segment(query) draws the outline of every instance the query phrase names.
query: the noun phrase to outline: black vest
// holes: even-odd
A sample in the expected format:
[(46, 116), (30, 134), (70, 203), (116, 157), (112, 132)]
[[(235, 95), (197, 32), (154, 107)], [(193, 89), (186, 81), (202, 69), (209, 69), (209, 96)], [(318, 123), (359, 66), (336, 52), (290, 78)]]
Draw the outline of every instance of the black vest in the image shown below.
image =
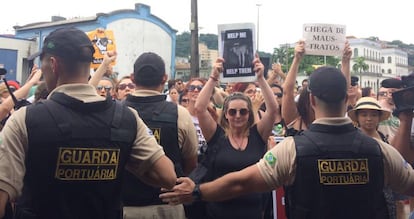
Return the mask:
[(54, 218), (67, 219), (99, 218), (110, 219), (122, 218), (121, 195), (121, 180), (124, 173), (124, 168), (137, 133), (136, 117), (129, 109), (120, 103), (110, 100), (90, 103), (86, 103), (61, 93), (54, 93), (50, 99), (27, 107), (26, 122), (29, 143), (26, 161), (26, 172), (22, 198), (18, 200), (17, 207), (19, 214), (35, 214), (33, 218), (44, 219)]
[(296, 170), (294, 183), (286, 188), (287, 204), (287, 212), (290, 219), (310, 218), (315, 219), (328, 219), (335, 218), (370, 219), (387, 218), (388, 214), (383, 194), (384, 178), (383, 156), (379, 144), (372, 138), (363, 134), (350, 124), (339, 126), (333, 126), (318, 124), (312, 124), (308, 130), (294, 137), (296, 152)]
[[(178, 125), (177, 127), (178, 112), (177, 105), (171, 102), (166, 101), (166, 96), (162, 95), (142, 97), (130, 95), (128, 95), (125, 101), (126, 105), (136, 109), (140, 116), (148, 127), (152, 132), (158, 143), (162, 146), (168, 158), (171, 159), (174, 164), (177, 176), (183, 176), (182, 159), (178, 142)], [(159, 199), (160, 189), (149, 186), (127, 171), (125, 175), (126, 180), (123, 186), (123, 200), (125, 206), (143, 206), (159, 204), (165, 204)]]

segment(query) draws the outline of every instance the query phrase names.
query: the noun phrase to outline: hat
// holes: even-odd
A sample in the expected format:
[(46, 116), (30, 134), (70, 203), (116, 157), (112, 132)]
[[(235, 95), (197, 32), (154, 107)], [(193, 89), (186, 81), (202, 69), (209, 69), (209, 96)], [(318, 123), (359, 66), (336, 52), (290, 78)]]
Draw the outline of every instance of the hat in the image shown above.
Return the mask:
[(402, 88), (403, 86), (403, 84), (401, 80), (393, 78), (388, 78), (390, 79), (385, 79), (381, 81), (381, 87), (388, 88)]
[(158, 55), (151, 52), (147, 52), (140, 55), (137, 59), (134, 64), (134, 80), (137, 84), (145, 86), (156, 86), (162, 83), (162, 80), (166, 72), (165, 68), (165, 64), (162, 58)]
[(351, 86), (354, 86), (358, 84), (359, 78), (356, 76), (351, 76)]
[(356, 112), (359, 110), (365, 109), (370, 110), (376, 110), (381, 112), (380, 119), (379, 123), (380, 122), (386, 120), (390, 117), (391, 113), (391, 112), (381, 107), (379, 103), (375, 98), (369, 97), (361, 97), (357, 102), (354, 108), (348, 112), (348, 116), (355, 122), (357, 122), (357, 119)]
[(345, 77), (339, 69), (332, 67), (323, 66), (317, 69), (310, 75), (308, 89), (312, 94), (325, 102), (331, 103), (334, 102), (338, 102), (345, 99), (347, 92), (347, 83)]
[[(76, 28), (71, 27), (67, 28), (60, 28), (53, 31), (45, 38), (43, 45), (42, 50), (30, 56), (33, 59), (40, 55), (49, 54), (55, 55), (63, 58), (81, 62), (91, 62), (93, 59), (93, 55), (95, 51), (92, 43), (86, 33)], [(86, 47), (89, 50), (85, 50)]]
[(17, 82), (12, 80), (8, 80), (7, 83), (10, 87), (14, 87), (15, 89), (16, 90), (20, 88), (20, 84)]

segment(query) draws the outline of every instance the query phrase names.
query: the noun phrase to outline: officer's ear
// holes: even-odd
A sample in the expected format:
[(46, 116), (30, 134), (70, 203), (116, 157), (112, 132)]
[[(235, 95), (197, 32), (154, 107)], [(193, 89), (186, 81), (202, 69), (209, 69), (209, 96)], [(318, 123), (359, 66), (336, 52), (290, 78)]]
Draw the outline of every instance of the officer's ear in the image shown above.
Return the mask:
[(168, 75), (166, 74), (164, 74), (162, 82), (162, 84), (165, 84), (166, 83), (168, 79)]
[(311, 94), (313, 93), (309, 93), (309, 98), (311, 107), (314, 109), (316, 106), (315, 96), (313, 95)]

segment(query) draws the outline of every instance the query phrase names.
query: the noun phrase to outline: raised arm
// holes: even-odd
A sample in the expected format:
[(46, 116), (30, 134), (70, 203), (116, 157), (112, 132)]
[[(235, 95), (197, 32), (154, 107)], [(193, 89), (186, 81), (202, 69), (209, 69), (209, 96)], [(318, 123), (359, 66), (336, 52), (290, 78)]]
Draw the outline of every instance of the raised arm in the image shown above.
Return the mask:
[[(31, 73), (26, 83), (20, 88), (14, 92), (13, 93), (17, 99), (19, 99), (26, 98), (31, 88), (38, 83), (42, 75), (42, 73), (40, 69), (39, 69), (37, 65), (34, 65), (32, 69)], [(14, 107), (16, 105), (15, 104), (11, 96), (11, 94), (7, 99), (0, 104), (0, 120), (4, 119)]]
[(281, 64), (279, 63), (273, 63), (272, 65), (272, 69), (268, 75), (268, 76), (267, 80), (266, 80), (269, 85), (271, 85), (275, 83), (274, 81), (279, 77), (282, 79), (279, 83), (280, 85), (282, 84), (282, 80), (284, 81), (286, 79), (286, 75), (283, 72), (281, 68)]
[(213, 117), (210, 114), (207, 109), (209, 105), (211, 96), (214, 89), (219, 78), (220, 73), (223, 71), (223, 65), (224, 59), (218, 58), (214, 64), (211, 74), (208, 80), (199, 94), (195, 103), (195, 108), (199, 122), (200, 127), (205, 138), (207, 142), (212, 138), (217, 128), (217, 124)]
[(413, 117), (414, 115), (412, 111), (411, 110), (409, 111), (404, 111), (399, 113), (400, 125), (394, 137), (391, 142), (391, 145), (395, 147), (400, 153), (404, 158), (406, 161), (413, 165), (414, 163), (414, 142), (411, 142), (411, 130)]
[(108, 52), (104, 54), (104, 56), (103, 60), (101, 64), (95, 72), (89, 81), (89, 84), (95, 86), (95, 87), (97, 86), (99, 82), (107, 71), (113, 61), (116, 60), (117, 56), (117, 52), (115, 51), (108, 51)]
[(283, 88), (284, 94), (282, 98), (282, 117), (287, 125), (288, 124), (295, 120), (299, 115), (294, 98), (294, 92), (295, 84), (297, 76), (299, 69), (299, 65), (303, 57), (305, 50), (305, 43), (301, 39), (295, 47), (294, 58), (292, 64), (288, 73), (285, 81), (283, 84)]
[(347, 87), (350, 87), (351, 81), (350, 76), (351, 78), (351, 71), (350, 62), (352, 55), (352, 50), (350, 46), (348, 41), (346, 41), (345, 45), (341, 62), (341, 70), (343, 73), (347, 81)]
[(257, 53), (253, 63), (254, 67), (254, 71), (256, 72), (257, 77), (257, 81), (261, 90), (261, 93), (264, 99), (266, 106), (266, 110), (263, 115), (262, 119), (258, 120), (257, 126), (259, 133), (264, 141), (267, 142), (268, 138), (271, 133), (272, 128), (276, 117), (277, 110), (277, 104), (272, 91), (269, 85), (264, 77), (264, 67), (259, 58)]

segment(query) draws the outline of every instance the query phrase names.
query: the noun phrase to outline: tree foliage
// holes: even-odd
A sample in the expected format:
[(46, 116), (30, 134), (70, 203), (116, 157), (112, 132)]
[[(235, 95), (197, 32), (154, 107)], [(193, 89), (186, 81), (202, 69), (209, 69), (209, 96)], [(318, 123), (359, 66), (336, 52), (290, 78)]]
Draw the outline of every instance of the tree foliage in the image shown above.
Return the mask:
[[(325, 65), (329, 66), (338, 67), (340, 59), (336, 57), (329, 56), (325, 57), (323, 56), (305, 55), (302, 60), (299, 66), (299, 74), (304, 74), (308, 75), (312, 72), (319, 66)], [(283, 46), (279, 48), (274, 48), (274, 52), (272, 56), (272, 62), (279, 62), (282, 66), (282, 70), (287, 73), (293, 61), (294, 55), (294, 48), (290, 48), (287, 46)]]
[(183, 33), (176, 36), (176, 50), (175, 52), (177, 57), (189, 57), (191, 53), (191, 36), (190, 32), (183, 32)]
[[(176, 36), (176, 56), (179, 57), (189, 57), (191, 54), (191, 33), (187, 31), (184, 32)], [(215, 34), (200, 34), (199, 38), (199, 42), (201, 43), (205, 43), (209, 49), (217, 50), (218, 48), (218, 36)]]

